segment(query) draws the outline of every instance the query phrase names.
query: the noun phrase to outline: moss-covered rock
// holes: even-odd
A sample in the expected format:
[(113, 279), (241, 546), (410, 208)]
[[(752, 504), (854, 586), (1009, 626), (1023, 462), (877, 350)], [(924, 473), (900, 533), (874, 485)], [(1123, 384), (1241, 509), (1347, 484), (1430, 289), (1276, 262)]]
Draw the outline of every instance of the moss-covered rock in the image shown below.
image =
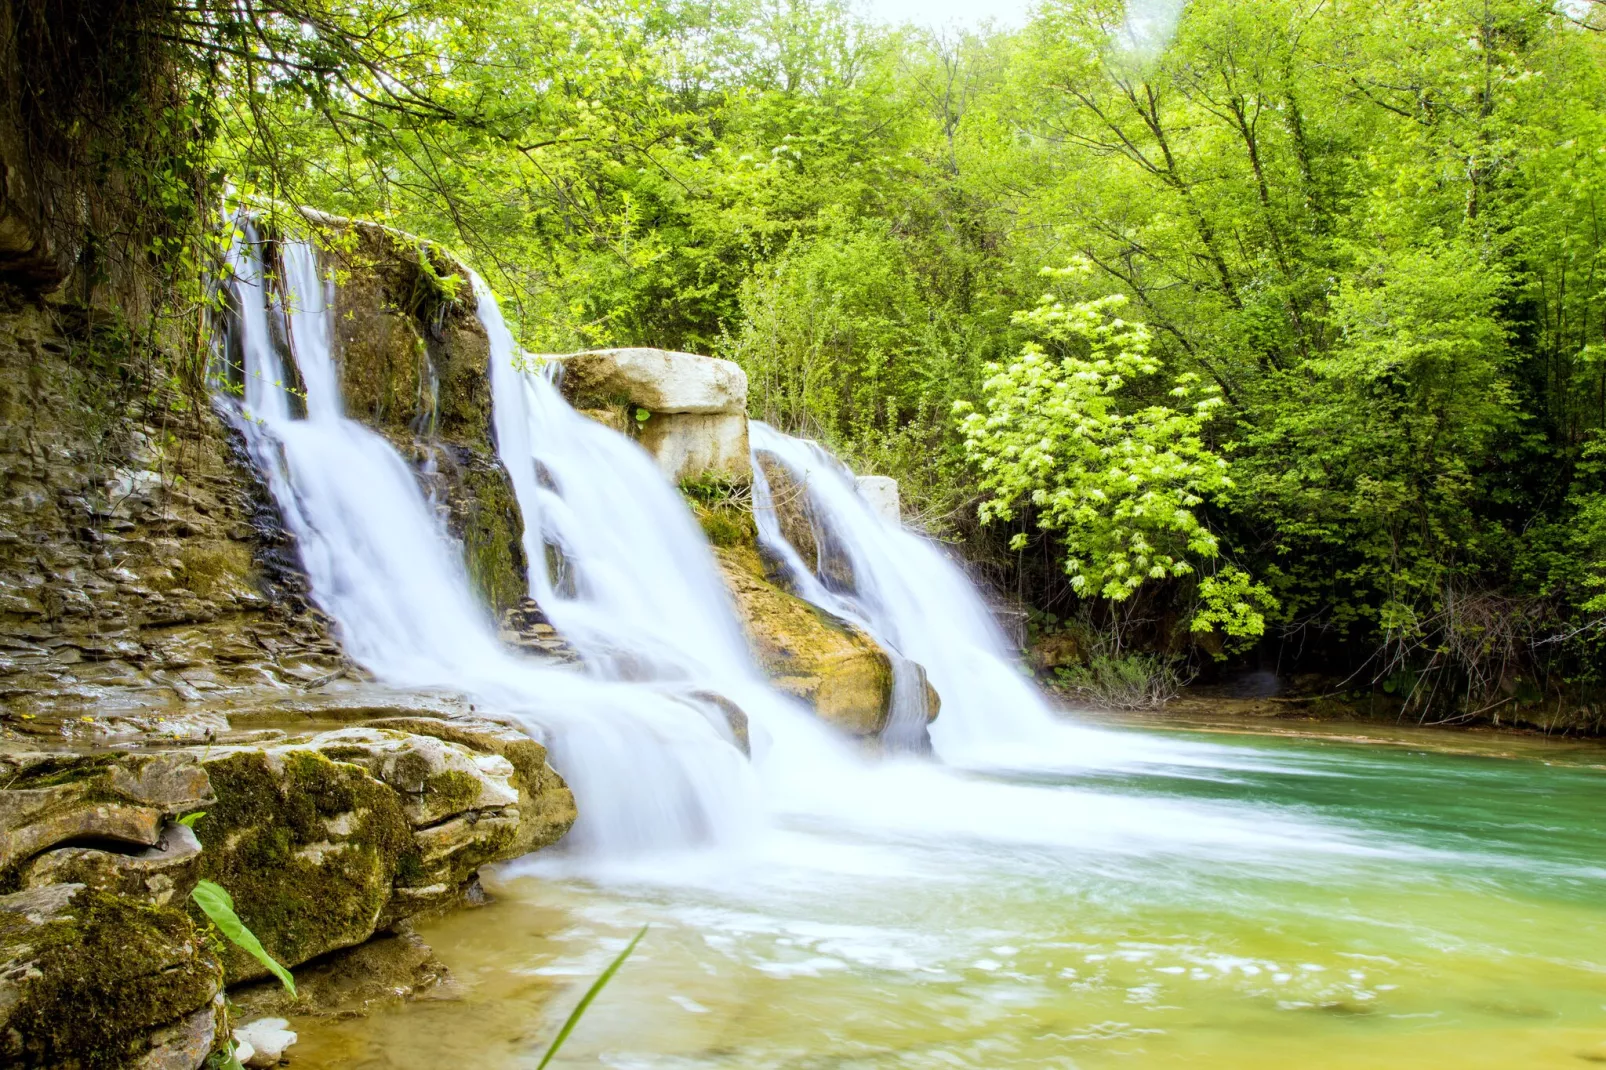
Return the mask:
[[(218, 799), (194, 827), (203, 845), (201, 875), (225, 887), (234, 898), (237, 912), (271, 955), (286, 965), (295, 965), (329, 951), (358, 944), (373, 935), (391, 898), (393, 884), (405, 863), (418, 864), (409, 824), (399, 795), (359, 766), (332, 760), (313, 749), (277, 748), (266, 750), (248, 749), (217, 755), (205, 763)], [(231, 983), (264, 975), (266, 971), (251, 957), (230, 947), (224, 957)]]
[(719, 548), (715, 551), (755, 657), (777, 688), (808, 702), (822, 719), (855, 736), (877, 736), (889, 722), (893, 688), (893, 670), (887, 654), (862, 630), (820, 610), (770, 582), (756, 549), (740, 546)]
[(518, 834), (506, 849), (504, 857), (514, 858), (557, 842), (569, 831), (578, 816), (573, 793), (547, 760), (546, 747), (515, 727), (483, 719), (451, 719), (411, 717), (379, 719), (367, 723), (370, 727), (402, 731), (441, 740), (484, 754), (496, 755), (506, 760), (513, 770), (510, 782), (517, 791), (520, 820)]
[(495, 450), (489, 370), (490, 343), (478, 316), (467, 269), (435, 246), (382, 226), (309, 213), (325, 262), (332, 266), (335, 283), (334, 341), (346, 413), (385, 435), (410, 459), (427, 490), (443, 507), (449, 529), (462, 544), (469, 576), (488, 606), (499, 613), (515, 605), (527, 590), (521, 519), (510, 481)]
[(0, 1064), (21, 1067), (121, 1070), (133, 1066), (198, 1066), (210, 1045), (224, 969), (200, 929), (181, 909), (154, 906), (74, 884), (59, 884), (0, 897)]

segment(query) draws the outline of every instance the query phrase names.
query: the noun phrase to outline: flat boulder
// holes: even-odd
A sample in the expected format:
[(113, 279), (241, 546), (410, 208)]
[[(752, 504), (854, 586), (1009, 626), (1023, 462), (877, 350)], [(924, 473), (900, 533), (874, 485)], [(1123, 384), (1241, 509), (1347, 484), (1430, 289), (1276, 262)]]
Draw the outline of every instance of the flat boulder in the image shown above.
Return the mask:
[(562, 366), (561, 390), (577, 409), (604, 409), (621, 404), (636, 406), (655, 414), (743, 414), (746, 406), (747, 381), (745, 372), (735, 362), (693, 354), (646, 348), (624, 348), (593, 351), (555, 358)]

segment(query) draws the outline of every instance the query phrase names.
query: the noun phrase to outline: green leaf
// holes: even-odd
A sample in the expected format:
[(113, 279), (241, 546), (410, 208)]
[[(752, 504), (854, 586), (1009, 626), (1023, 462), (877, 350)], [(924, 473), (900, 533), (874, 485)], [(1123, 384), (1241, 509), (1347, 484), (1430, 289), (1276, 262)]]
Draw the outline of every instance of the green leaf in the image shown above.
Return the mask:
[(652, 415), (650, 411), (644, 408), (637, 408), (634, 415), (635, 420), (639, 423), (644, 423), (648, 421)]
[(227, 939), (255, 958), (274, 975), (294, 997), (296, 991), (293, 979), (289, 971), (269, 955), (256, 937), (234, 912), (232, 898), (226, 890), (214, 882), (201, 879), (190, 895), (193, 900)]
[(182, 816), (177, 819), (177, 822), (182, 825), (193, 829), (195, 825), (199, 820), (207, 815), (207, 811), (197, 811)]
[(570, 1035), (594, 999), (609, 982), (649, 929), (644, 924), (631, 941), (592, 984), (566, 1020), (538, 1065), (536, 1070), (544, 1070)]

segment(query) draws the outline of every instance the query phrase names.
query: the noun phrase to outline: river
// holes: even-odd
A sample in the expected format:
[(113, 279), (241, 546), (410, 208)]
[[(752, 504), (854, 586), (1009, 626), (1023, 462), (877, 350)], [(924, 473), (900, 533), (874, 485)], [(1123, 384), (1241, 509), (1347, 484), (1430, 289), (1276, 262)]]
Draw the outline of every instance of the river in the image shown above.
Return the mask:
[(454, 998), (401, 1005), (361, 1021), (299, 1024), (298, 1066), (336, 1068), (532, 1067), (585, 985), (645, 922), (648, 934), (553, 1065), (630, 1068), (1155, 1067), (1235, 1068), (1577, 1067), (1606, 1059), (1606, 751), (1506, 738), (1488, 746), (1501, 756), (1440, 753), (1413, 739), (1392, 745), (1117, 728), (1139, 754), (1179, 747), (1185, 765), (1143, 762), (1057, 775), (905, 770), (917, 795), (924, 777), (951, 777), (962, 814), (944, 806), (929, 822), (792, 814), (747, 852), (662, 856), (611, 868), (514, 865), (491, 879), (495, 902), (421, 927), (457, 979)]

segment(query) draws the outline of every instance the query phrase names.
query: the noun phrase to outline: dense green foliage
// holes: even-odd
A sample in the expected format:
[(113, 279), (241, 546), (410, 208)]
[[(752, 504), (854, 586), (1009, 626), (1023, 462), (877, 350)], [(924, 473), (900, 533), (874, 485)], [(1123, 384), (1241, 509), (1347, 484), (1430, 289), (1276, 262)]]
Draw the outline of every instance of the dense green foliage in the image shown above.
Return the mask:
[(1147, 6), (1179, 17), (1128, 20), (1122, 0), (1043, 0), (1024, 30), (940, 35), (867, 26), (831, 0), (198, 0), (166, 7), (167, 41), (192, 92), (177, 95), (211, 155), (182, 173), (224, 175), (237, 191), (382, 220), (460, 248), (500, 293), (532, 350), (641, 343), (727, 355), (749, 371), (753, 414), (824, 439), (861, 467), (897, 476), (921, 524), (964, 545), (1000, 581), (1043, 609), (1109, 626), (1158, 650), (1219, 652), (1233, 636), (1289, 667), (1298, 659), (1408, 693), (1416, 707), (1473, 714), (1538, 690), (1573, 709), (1592, 701), (1606, 657), (1606, 311), (1598, 198), (1606, 189), (1606, 39), (1596, 5), (1527, 0), (1203, 0)]

